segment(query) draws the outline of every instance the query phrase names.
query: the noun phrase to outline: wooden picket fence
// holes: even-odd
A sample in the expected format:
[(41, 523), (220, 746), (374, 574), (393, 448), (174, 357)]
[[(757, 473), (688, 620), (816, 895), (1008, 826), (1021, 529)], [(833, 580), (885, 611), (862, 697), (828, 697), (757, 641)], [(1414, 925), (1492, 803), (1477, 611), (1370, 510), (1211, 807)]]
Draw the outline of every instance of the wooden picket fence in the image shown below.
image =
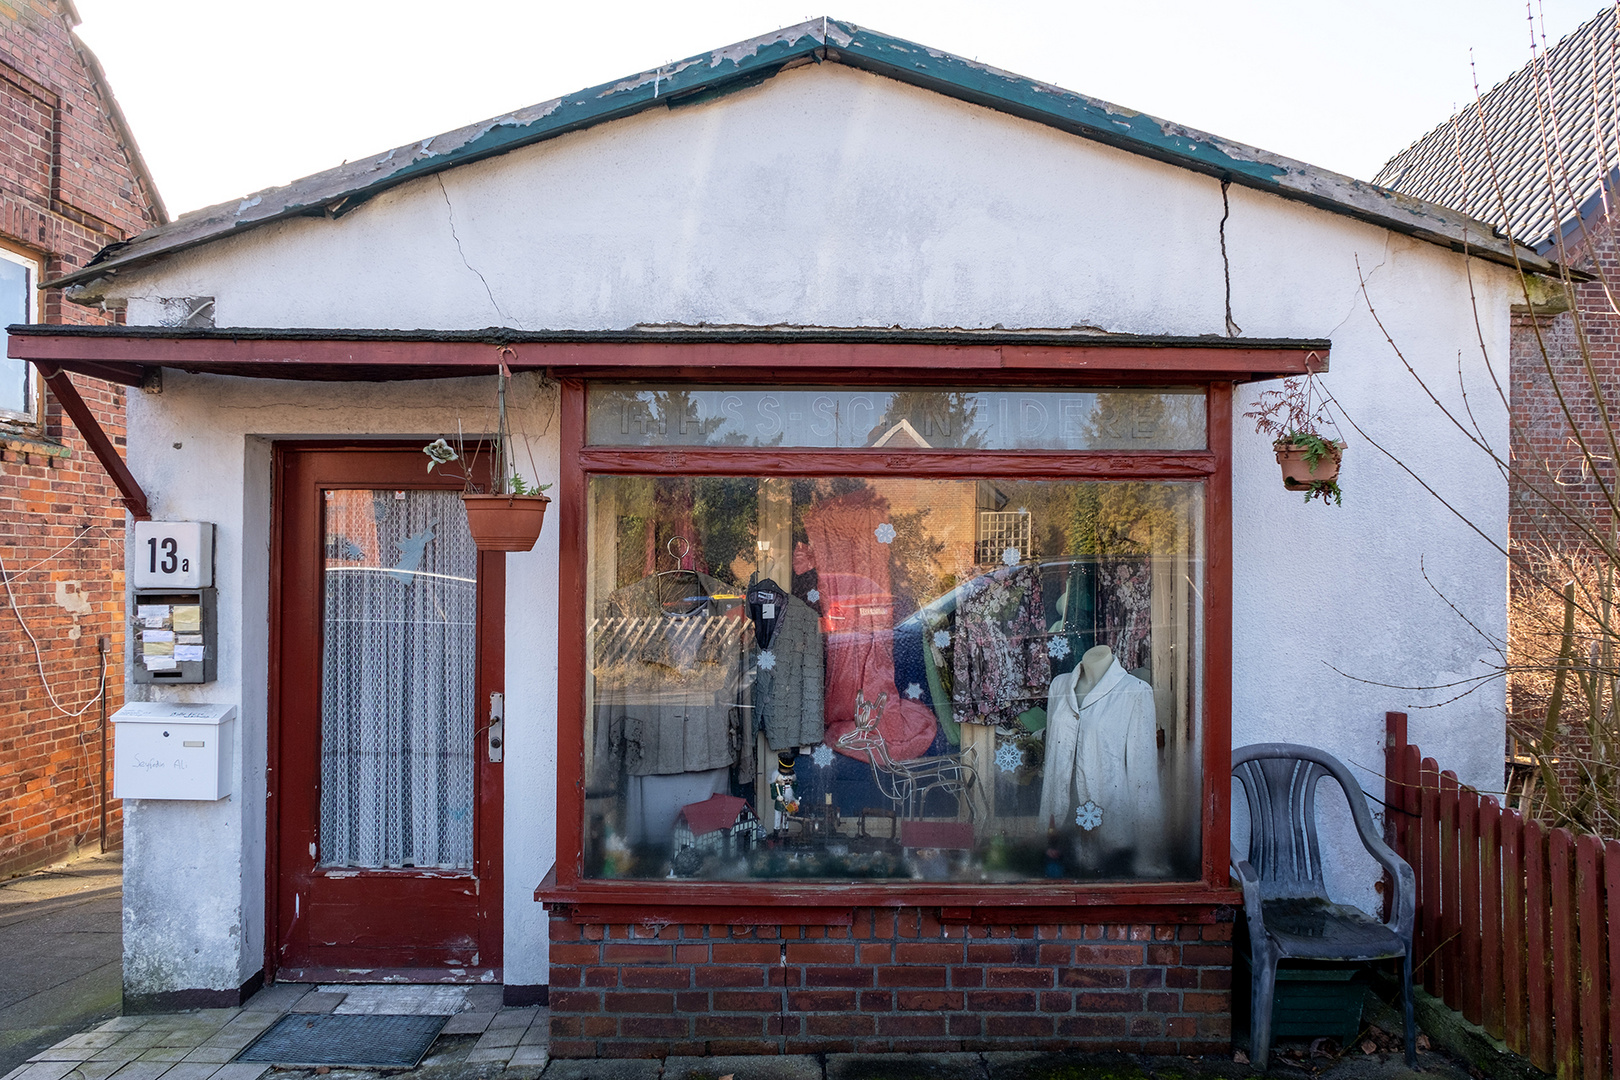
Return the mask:
[(1620, 1058), (1613, 1043), (1620, 1034), (1620, 856), (1620, 842), (1545, 826), (1458, 782), (1456, 775), (1406, 742), (1406, 714), (1387, 714), (1387, 829), (1392, 846), (1412, 865), (1417, 878), (1416, 977), (1421, 986), (1558, 1080), (1620, 1080)]

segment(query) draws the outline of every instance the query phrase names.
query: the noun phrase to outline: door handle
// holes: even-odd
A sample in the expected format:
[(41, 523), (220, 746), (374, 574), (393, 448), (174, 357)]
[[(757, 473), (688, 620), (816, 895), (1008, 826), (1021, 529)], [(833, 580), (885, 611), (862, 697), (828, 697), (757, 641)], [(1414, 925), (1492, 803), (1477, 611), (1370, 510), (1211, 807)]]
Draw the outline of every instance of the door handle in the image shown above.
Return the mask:
[(490, 712), (487, 732), (488, 760), (492, 763), (500, 763), (503, 759), (504, 693), (492, 692), (490, 696)]

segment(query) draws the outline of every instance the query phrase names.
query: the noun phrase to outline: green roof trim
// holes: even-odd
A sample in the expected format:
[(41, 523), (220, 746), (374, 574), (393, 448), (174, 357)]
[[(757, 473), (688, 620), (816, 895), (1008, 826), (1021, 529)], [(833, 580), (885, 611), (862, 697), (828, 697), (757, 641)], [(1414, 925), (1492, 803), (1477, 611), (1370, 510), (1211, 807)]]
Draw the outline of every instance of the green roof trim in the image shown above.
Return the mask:
[(102, 250), (87, 266), (47, 283), (45, 287), (79, 285), (75, 298), (94, 299), (112, 275), (150, 260), (281, 219), (306, 215), (339, 217), (385, 190), (423, 177), (657, 107), (679, 107), (763, 82), (786, 68), (821, 62), (840, 63), (1244, 186), (1344, 214), (1450, 248), (1540, 273), (1556, 271), (1555, 265), (1529, 249), (1509, 243), (1490, 226), (1446, 208), (1170, 122), (855, 25), (824, 17), (458, 129), (243, 198), (201, 210)]

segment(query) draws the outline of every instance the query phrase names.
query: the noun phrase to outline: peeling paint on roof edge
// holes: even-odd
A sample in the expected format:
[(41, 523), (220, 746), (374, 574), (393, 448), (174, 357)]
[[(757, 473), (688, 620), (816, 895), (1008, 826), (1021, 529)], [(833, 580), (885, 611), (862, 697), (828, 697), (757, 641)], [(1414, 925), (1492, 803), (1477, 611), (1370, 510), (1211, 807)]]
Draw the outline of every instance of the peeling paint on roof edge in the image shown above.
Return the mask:
[(829, 18), (812, 20), (711, 52), (525, 108), (183, 216), (173, 222), (104, 248), (86, 267), (46, 283), (43, 287), (78, 286), (69, 297), (90, 303), (100, 299), (112, 275), (160, 257), (293, 216), (338, 217), (389, 188), (454, 167), (502, 154), (574, 131), (775, 75), (786, 67), (813, 61), (837, 62), (1238, 184), (1349, 216), (1432, 243), (1538, 273), (1557, 273), (1557, 266), (1528, 248), (1511, 244), (1488, 225), (1441, 206), (917, 44)]

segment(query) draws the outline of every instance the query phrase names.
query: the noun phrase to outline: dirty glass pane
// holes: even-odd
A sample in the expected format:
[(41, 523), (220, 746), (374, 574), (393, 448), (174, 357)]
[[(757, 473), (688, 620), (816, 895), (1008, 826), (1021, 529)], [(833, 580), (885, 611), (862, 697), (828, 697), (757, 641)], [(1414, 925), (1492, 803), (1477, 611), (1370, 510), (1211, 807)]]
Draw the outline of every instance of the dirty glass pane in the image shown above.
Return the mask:
[(813, 448), (1043, 450), (1201, 450), (1207, 447), (1205, 399), (1203, 388), (1106, 389), (1097, 391), (849, 388), (825, 387), (706, 387), (627, 383), (593, 385), (588, 392), (587, 441), (593, 445), (639, 447), (690, 446), (739, 446)]
[(31, 369), (28, 361), (4, 357), (6, 337), (3, 327), (29, 321), (29, 291), (31, 287), (29, 268), (19, 263), (0, 257), (0, 417), (15, 419), (32, 420), (34, 407), (30, 391)]
[(659, 879), (1187, 880), (1198, 876), (1202, 690), (1203, 486), (1190, 483), (1016, 481), (985, 479), (612, 476), (589, 479), (585, 865), (587, 876)]
[(458, 491), (331, 490), (325, 493), (320, 862), (324, 866), (472, 868), (473, 847), (476, 554)]

